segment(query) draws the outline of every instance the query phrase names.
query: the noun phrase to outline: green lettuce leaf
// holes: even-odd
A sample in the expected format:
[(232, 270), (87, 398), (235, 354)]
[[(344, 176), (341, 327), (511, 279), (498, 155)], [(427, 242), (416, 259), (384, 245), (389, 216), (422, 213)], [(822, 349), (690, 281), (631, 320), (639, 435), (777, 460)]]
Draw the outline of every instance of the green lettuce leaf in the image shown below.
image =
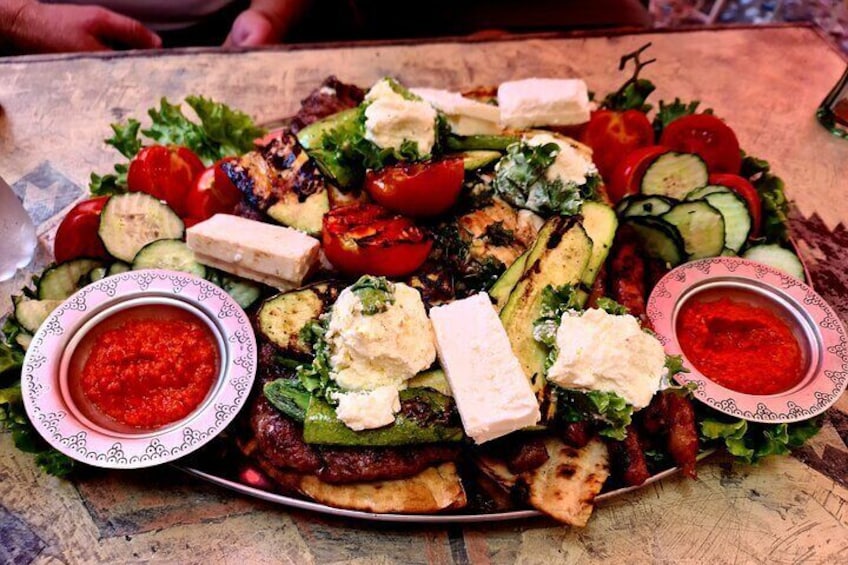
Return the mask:
[(771, 173), (770, 166), (767, 161), (743, 154), (741, 175), (749, 179), (758, 192), (762, 203), (763, 212), (762, 223), (762, 235), (767, 242), (786, 243), (788, 239), (787, 227), (788, 223), (789, 204), (784, 191), (784, 182), (778, 177)]
[(823, 421), (819, 418), (788, 424), (760, 424), (730, 417), (712, 411), (711, 415), (700, 419), (700, 431), (703, 441), (714, 444), (724, 445), (728, 452), (746, 463), (755, 463), (768, 456), (789, 454), (792, 449), (800, 447), (809, 439), (818, 433)]
[[(142, 130), (139, 120), (131, 118), (124, 123), (111, 124), (113, 135), (105, 141), (128, 160), (132, 159), (145, 144), (144, 136), (149, 141), (164, 145), (172, 144), (186, 146), (197, 154), (206, 166), (224, 157), (242, 154), (252, 149), (254, 139), (264, 134), (265, 130), (259, 128), (247, 114), (201, 96), (187, 96), (185, 101), (199, 119), (199, 123), (188, 118), (179, 104), (172, 104), (163, 97), (158, 108), (152, 108), (148, 111), (151, 121), (150, 127)], [(89, 188), (93, 195), (108, 195), (126, 192), (129, 162), (115, 164), (114, 172), (101, 175), (92, 173)]]
[(626, 428), (632, 421), (633, 407), (622, 397), (613, 392), (590, 391), (586, 392), (554, 387), (554, 393), (557, 404), (557, 417), (564, 422), (570, 422), (589, 421), (594, 422), (600, 435), (617, 440), (622, 440), (627, 436)]
[(310, 364), (297, 366), (296, 373), (304, 389), (313, 395), (321, 398), (334, 405), (337, 403), (334, 393), (340, 389), (331, 377), (330, 348), (326, 339), (326, 335), (330, 320), (329, 316), (325, 316), (321, 319), (313, 321), (306, 325), (301, 331), (300, 338), (306, 343), (312, 346), (314, 357)]

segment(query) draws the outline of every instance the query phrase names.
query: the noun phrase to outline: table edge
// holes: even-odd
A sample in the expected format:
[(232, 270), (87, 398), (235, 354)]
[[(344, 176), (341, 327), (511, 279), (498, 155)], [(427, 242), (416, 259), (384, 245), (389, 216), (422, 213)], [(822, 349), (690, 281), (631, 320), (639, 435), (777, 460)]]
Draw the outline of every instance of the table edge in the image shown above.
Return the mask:
[(766, 24), (732, 24), (690, 25), (673, 28), (650, 28), (626, 27), (512, 34), (507, 33), (493, 37), (481, 35), (445, 36), (415, 38), (282, 44), (269, 46), (244, 48), (208, 46), (198, 47), (180, 47), (151, 50), (138, 50), (24, 55), (0, 57), (0, 66), (10, 64), (68, 61), (83, 59), (98, 59), (105, 60), (131, 58), (179, 56), (190, 54), (207, 54), (236, 55), (248, 52), (280, 52), (313, 51), (346, 48), (364, 48), (430, 45), (453, 43), (495, 43), (534, 40), (577, 39), (665, 34), (680, 34), (696, 32), (722, 32), (746, 30), (759, 31), (770, 31), (784, 29), (806, 29), (812, 31), (820, 40), (843, 60), (848, 63), (848, 54), (842, 52), (821, 28), (810, 22), (779, 22)]

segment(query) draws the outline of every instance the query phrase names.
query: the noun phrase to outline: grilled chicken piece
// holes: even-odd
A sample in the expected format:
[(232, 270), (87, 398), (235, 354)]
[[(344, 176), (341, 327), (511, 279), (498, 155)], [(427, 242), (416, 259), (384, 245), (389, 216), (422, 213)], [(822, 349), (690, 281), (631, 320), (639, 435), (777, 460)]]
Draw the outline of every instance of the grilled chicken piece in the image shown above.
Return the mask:
[(225, 163), (223, 167), (229, 178), (242, 193), (249, 205), (264, 213), (277, 202), (289, 199), (294, 195), (299, 202), (304, 202), (309, 196), (327, 188), (327, 183), (315, 164), (301, 147), (293, 134), (285, 132), (260, 149), (245, 154), (233, 163)]
[(517, 257), (523, 253), (530, 244), (535, 236), (531, 227), (526, 224), (519, 225), (519, 213), (499, 198), (493, 198), (491, 204), (462, 216), (458, 219), (459, 235), (469, 246), (470, 257), (482, 261), (489, 257), (493, 257), (506, 266), (511, 265)]

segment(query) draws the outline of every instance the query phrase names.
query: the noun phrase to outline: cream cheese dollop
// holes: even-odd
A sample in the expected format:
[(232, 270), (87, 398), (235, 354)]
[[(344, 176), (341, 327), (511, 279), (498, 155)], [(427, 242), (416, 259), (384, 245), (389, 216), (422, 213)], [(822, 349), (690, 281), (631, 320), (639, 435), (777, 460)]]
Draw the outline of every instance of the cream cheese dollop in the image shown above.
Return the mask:
[(421, 157), (431, 154), (436, 140), (436, 123), (437, 111), (428, 103), (419, 99), (407, 99), (393, 89), (389, 79), (381, 79), (369, 90), (365, 97), (366, 107), (365, 112), (365, 138), (383, 149), (400, 150), (405, 140), (415, 144)]
[(554, 363), (548, 371), (548, 380), (564, 388), (586, 391), (613, 392), (622, 397), (637, 410), (646, 407), (660, 387), (665, 373), (665, 353), (662, 345), (657, 338), (642, 329), (635, 317), (628, 315), (612, 315), (600, 309), (589, 309), (583, 312), (567, 312), (563, 315), (556, 334), (558, 354)]

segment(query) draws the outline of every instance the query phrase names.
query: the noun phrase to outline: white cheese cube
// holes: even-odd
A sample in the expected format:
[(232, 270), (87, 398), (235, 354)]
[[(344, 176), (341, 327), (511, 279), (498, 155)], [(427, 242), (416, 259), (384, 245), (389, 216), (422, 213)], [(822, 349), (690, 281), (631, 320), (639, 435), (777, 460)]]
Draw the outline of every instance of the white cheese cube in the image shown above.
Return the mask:
[(242, 278), (262, 283), (275, 288), (281, 291), (289, 291), (299, 286), (292, 282), (259, 272), (240, 265), (226, 262), (214, 257), (195, 252), (194, 254), (196, 261), (206, 266), (214, 268)]
[(186, 231), (187, 246), (200, 256), (215, 258), (216, 267), (231, 273), (250, 277), (250, 273), (256, 273), (277, 281), (287, 281), (296, 286), (300, 285), (317, 261), (320, 244), (318, 240), (291, 228), (269, 224), (231, 215), (218, 214), (193, 226)]
[(540, 412), (536, 398), (517, 358), (513, 352), (506, 332), (487, 294), (482, 293), (431, 309), (430, 315), (435, 333), (439, 359), (449, 382), (467, 435), (480, 444), (535, 424), (540, 420)]
[(498, 106), (477, 101), (463, 96), (459, 93), (446, 90), (420, 87), (409, 89), (415, 94), (443, 113), (446, 117), (453, 133), (463, 136), (474, 135), (490, 135), (500, 133), (501, 129), (499, 125), (500, 113)]
[(573, 79), (530, 78), (522, 80), (504, 82), (499, 86), (498, 95), (502, 126), (519, 129), (540, 126), (563, 126), (580, 124), (590, 121), (590, 105), (587, 86), (583, 80)]

